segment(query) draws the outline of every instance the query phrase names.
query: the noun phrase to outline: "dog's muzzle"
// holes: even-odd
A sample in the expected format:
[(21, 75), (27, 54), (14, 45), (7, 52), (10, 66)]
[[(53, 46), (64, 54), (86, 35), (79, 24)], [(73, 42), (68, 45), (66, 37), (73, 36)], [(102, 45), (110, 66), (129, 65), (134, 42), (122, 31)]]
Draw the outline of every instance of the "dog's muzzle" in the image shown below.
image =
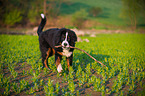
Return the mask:
[(62, 44), (62, 48), (65, 49), (69, 49), (70, 47), (68, 42), (67, 41), (63, 41)]

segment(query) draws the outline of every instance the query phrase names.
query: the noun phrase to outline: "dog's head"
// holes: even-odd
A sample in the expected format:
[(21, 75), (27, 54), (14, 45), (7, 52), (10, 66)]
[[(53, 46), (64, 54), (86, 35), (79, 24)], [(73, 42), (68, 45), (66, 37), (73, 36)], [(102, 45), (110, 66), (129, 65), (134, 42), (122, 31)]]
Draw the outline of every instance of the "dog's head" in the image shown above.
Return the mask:
[(77, 41), (77, 37), (74, 31), (67, 29), (64, 28), (60, 29), (56, 37), (57, 37), (56, 41), (55, 42), (56, 45), (61, 45), (63, 49), (66, 49), (70, 47), (68, 46), (75, 46), (75, 42)]

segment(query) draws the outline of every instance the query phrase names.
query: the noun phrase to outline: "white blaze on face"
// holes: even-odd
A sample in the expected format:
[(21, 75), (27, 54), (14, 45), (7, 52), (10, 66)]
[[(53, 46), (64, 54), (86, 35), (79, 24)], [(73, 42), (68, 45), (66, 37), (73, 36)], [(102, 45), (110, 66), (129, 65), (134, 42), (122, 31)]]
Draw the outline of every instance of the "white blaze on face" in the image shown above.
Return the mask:
[(66, 36), (65, 41), (67, 41), (68, 32), (66, 32)]
[[(70, 50), (68, 41), (67, 40), (68, 36), (68, 32), (66, 32), (66, 36), (65, 39), (62, 43), (63, 52), (62, 53), (64, 56), (69, 57), (72, 55), (72, 52), (68, 51)], [(66, 44), (68, 45), (65, 45)]]
[(65, 43), (66, 44), (68, 45), (64, 47), (69, 47), (69, 44), (67, 40), (68, 34), (68, 32), (66, 32), (66, 36), (64, 41), (62, 43), (63, 48)]
[(57, 67), (57, 71), (60, 73), (63, 69), (62, 70), (61, 62)]

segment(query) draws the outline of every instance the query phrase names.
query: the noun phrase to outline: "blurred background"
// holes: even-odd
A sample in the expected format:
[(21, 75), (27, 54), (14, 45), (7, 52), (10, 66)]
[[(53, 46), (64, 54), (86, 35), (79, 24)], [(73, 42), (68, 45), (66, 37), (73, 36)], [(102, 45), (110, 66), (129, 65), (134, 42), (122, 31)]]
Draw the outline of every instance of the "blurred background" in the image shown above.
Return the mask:
[(51, 28), (56, 27), (60, 28), (64, 27), (72, 29), (83, 30), (97, 30), (105, 30), (105, 32), (109, 32), (106, 30), (117, 30), (117, 32), (124, 32), (119, 30), (125, 30), (125, 32), (141, 32), (142, 34), (145, 30), (145, 0), (0, 0), (0, 33), (7, 33), (12, 32), (23, 33), (27, 33), (31, 32), (31, 34), (36, 33), (37, 27), (39, 24), (41, 19), (40, 14), (43, 13), (45, 14), (47, 18), (47, 22), (45, 28)]

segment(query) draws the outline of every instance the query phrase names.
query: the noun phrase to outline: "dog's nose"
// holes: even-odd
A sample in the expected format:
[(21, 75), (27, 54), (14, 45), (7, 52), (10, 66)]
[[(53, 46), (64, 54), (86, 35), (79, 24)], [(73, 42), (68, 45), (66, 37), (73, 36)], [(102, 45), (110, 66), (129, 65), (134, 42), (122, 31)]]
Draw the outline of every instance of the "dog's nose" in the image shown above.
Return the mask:
[(64, 46), (67, 46), (67, 43), (64, 43)]

